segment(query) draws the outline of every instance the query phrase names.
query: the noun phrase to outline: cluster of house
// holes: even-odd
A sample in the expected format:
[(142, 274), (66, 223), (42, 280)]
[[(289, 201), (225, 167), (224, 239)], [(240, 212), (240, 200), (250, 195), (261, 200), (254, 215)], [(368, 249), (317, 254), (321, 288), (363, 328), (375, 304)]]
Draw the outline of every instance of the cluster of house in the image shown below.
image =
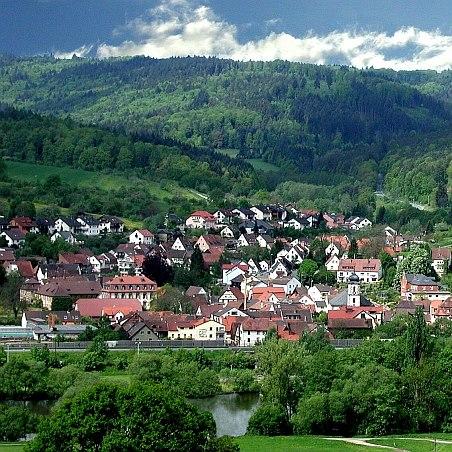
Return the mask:
[[(323, 221), (328, 229), (333, 229), (342, 228), (356, 231), (372, 226), (372, 222), (369, 219), (355, 216), (347, 218), (342, 214), (328, 213), (323, 213), (311, 210), (300, 210), (291, 205), (257, 205), (247, 208), (221, 209), (213, 213), (205, 211), (195, 211), (185, 220), (185, 227), (192, 229), (214, 229), (219, 231), (222, 236), (242, 229), (246, 229), (257, 232), (267, 233), (275, 228), (292, 228), (296, 230), (302, 230), (305, 228), (317, 228)], [(231, 225), (235, 225), (237, 227), (232, 229), (229, 227), (223, 232), (224, 228)]]
[[(251, 346), (262, 340), (270, 329), (274, 329), (279, 337), (296, 341), (303, 333), (317, 330), (315, 319), (321, 312), (327, 315), (327, 331), (333, 337), (344, 331), (370, 331), (397, 312), (405, 309), (411, 312), (418, 305), (422, 305), (428, 321), (433, 322), (442, 317), (452, 318), (450, 293), (433, 279), (423, 275), (404, 275), (401, 285), (401, 303), (392, 311), (367, 299), (361, 291), (362, 284), (376, 284), (384, 277), (380, 259), (359, 259), (349, 253), (351, 242), (348, 236), (332, 233), (318, 235), (325, 244), (326, 268), (336, 276), (337, 285), (313, 284), (303, 285), (297, 275), (297, 268), (309, 254), (311, 242), (308, 238), (291, 239), (279, 238), (279, 251), (271, 260), (233, 259), (223, 264), (221, 258), (226, 250), (233, 254), (244, 247), (254, 246), (269, 249), (275, 245), (274, 229), (284, 227), (299, 228), (314, 227), (324, 220), (329, 229), (348, 228), (354, 230), (371, 226), (368, 220), (356, 217), (347, 219), (342, 215), (299, 212), (286, 206), (256, 206), (249, 209), (220, 210), (212, 214), (202, 211), (194, 212), (186, 221), (185, 228), (203, 229), (205, 233), (198, 237), (185, 235), (180, 229), (152, 232), (146, 229), (135, 230), (124, 235), (128, 240), (108, 252), (96, 255), (82, 246), (77, 253), (61, 253), (56, 262), (48, 262), (43, 258), (16, 258), (14, 248), (0, 249), (0, 263), (8, 272), (17, 271), (25, 279), (19, 295), (30, 305), (40, 306), (42, 311), (25, 311), (21, 332), (36, 339), (46, 339), (58, 336), (77, 337), (84, 328), (83, 319), (107, 317), (114, 328), (122, 330), (125, 336), (134, 341), (160, 339), (220, 340), (241, 346)], [(143, 263), (148, 255), (157, 252), (172, 266), (187, 266), (196, 247), (201, 251), (206, 271), (217, 265), (222, 273), (218, 283), (222, 288), (221, 296), (213, 296), (200, 287), (190, 287), (184, 295), (192, 303), (193, 315), (149, 311), (151, 301), (160, 294), (156, 283), (143, 275)], [(113, 217), (102, 217), (93, 223), (83, 214), (72, 220), (59, 218), (53, 223), (13, 219), (4, 232), (23, 227), (25, 232), (42, 232), (66, 240), (81, 233), (88, 235), (123, 231), (124, 225)], [(396, 259), (398, 253), (416, 242), (416, 238), (403, 237), (390, 228), (386, 228), (384, 249)], [(452, 260), (450, 247), (432, 249), (432, 265), (440, 276), (450, 268)], [(367, 247), (370, 239), (357, 240), (358, 250)], [(73, 307), (67, 312), (60, 309), (61, 305)], [(0, 338), (8, 336), (0, 330)], [(300, 221), (299, 227), (293, 221)]]
[(45, 218), (43, 217), (35, 219), (24, 216), (14, 217), (9, 221), (3, 217), (0, 220), (0, 236), (6, 240), (8, 247), (15, 248), (20, 248), (24, 243), (26, 234), (31, 233), (50, 235), (52, 242), (58, 239), (61, 239), (71, 244), (77, 244), (76, 236), (81, 235), (96, 236), (107, 233), (119, 233), (124, 231), (124, 225), (122, 221), (116, 217), (105, 215), (98, 218), (85, 214), (80, 214), (73, 217), (60, 217), (56, 219)]

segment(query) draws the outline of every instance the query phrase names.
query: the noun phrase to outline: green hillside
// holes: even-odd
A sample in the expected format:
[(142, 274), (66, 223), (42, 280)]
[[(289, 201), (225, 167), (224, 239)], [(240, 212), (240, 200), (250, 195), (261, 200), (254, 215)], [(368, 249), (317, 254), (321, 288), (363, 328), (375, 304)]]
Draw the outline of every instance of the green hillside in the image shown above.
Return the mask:
[[(99, 60), (85, 59), (58, 60), (51, 57), (18, 58), (0, 57), (0, 102), (42, 113), (68, 117), (90, 126), (94, 124), (127, 134), (130, 138), (151, 143), (159, 159), (165, 156), (166, 164), (161, 166), (169, 179), (178, 180), (181, 185), (221, 197), (220, 193), (232, 193), (236, 196), (248, 195), (258, 189), (272, 190), (287, 180), (331, 186), (355, 180), (374, 191), (378, 173), (387, 176), (385, 188), (388, 193), (403, 199), (443, 206), (449, 201), (444, 198), (444, 177), (437, 156), (446, 156), (446, 169), (450, 150), (451, 102), (452, 72), (417, 71), (363, 70), (340, 66), (323, 66), (279, 61), (269, 62), (240, 62), (210, 58), (173, 58), (162, 60), (140, 57)], [(106, 154), (98, 151), (96, 142), (80, 140), (80, 147), (65, 148), (69, 161), (58, 153), (56, 163), (97, 171), (113, 168), (124, 170), (142, 166), (139, 152), (120, 152), (119, 148)], [(432, 154), (429, 147), (424, 146), (426, 136), (433, 137), (435, 155), (424, 174), (421, 159), (399, 166), (407, 154), (406, 146), (423, 147), (426, 155)], [(394, 183), (392, 175), (411, 166), (424, 181), (420, 189), (404, 189), (399, 182)], [(49, 154), (47, 161), (39, 156), (13, 156), (16, 159), (55, 165), (55, 155)], [(161, 178), (147, 152), (146, 173), (151, 162), (151, 176)], [(363, 189), (359, 187), (346, 191), (353, 198)], [(255, 177), (252, 169), (269, 174), (266, 178)], [(211, 173), (206, 174), (200, 162), (207, 162)], [(214, 175), (222, 175), (222, 180), (215, 180)], [(429, 189), (432, 194), (429, 201), (426, 193)]]

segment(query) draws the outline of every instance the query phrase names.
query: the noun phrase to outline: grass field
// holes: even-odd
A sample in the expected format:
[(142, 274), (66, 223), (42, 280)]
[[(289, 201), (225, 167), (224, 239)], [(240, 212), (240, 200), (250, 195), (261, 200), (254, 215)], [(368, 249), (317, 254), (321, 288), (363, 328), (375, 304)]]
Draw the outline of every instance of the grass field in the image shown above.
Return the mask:
[(321, 437), (309, 436), (266, 437), (250, 436), (244, 436), (235, 439), (240, 446), (241, 452), (286, 452), (295, 451), (318, 452), (353, 452), (369, 450), (379, 451), (386, 450), (378, 447), (369, 447), (350, 444), (343, 441), (325, 439)]
[(438, 440), (452, 441), (452, 435), (448, 434), (427, 434), (423, 435), (409, 435), (398, 437), (397, 436), (366, 440), (368, 443), (376, 445), (377, 447), (353, 444), (337, 439), (328, 439), (323, 437), (313, 436), (289, 436), (273, 437), (243, 436), (236, 439), (242, 452), (252, 452), (256, 451), (263, 452), (317, 451), (328, 452), (370, 451), (391, 450), (378, 447), (379, 445), (401, 450), (412, 452), (452, 452), (452, 444), (447, 444), (439, 442), (435, 443), (426, 439), (436, 438)]
[(413, 452), (452, 452), (452, 444), (447, 444), (436, 442), (436, 444), (432, 441), (425, 440), (418, 438), (385, 438), (381, 439), (377, 439), (369, 441), (373, 444), (388, 446)]
[[(403, 450), (409, 452), (452, 452), (452, 444), (436, 443), (423, 439), (423, 435), (401, 438), (394, 437), (366, 440), (378, 447), (373, 447), (348, 443), (339, 439), (329, 439), (318, 436), (289, 436), (273, 437), (243, 436), (234, 439), (239, 444), (241, 452), (289, 452), (294, 451), (317, 452), (352, 452), (392, 450), (390, 449), (377, 446), (379, 445), (389, 447), (395, 450)], [(0, 452), (21, 452), (24, 448), (24, 443), (0, 443)], [(437, 439), (441, 438), (448, 441), (452, 440), (451, 435), (434, 434)], [(434, 435), (424, 435), (426, 437), (430, 438)]]
[(0, 443), (0, 452), (22, 452), (24, 449), (24, 443)]
[(217, 149), (217, 152), (224, 155), (228, 156), (232, 158), (234, 158), (238, 155), (239, 151), (236, 149)]
[(246, 159), (246, 161), (252, 165), (256, 170), (267, 172), (273, 171), (275, 172), (279, 170), (279, 167), (273, 164), (264, 161), (260, 159)]
[(107, 174), (66, 167), (56, 167), (23, 162), (11, 161), (5, 161), (7, 168), (8, 175), (13, 178), (25, 181), (43, 181), (50, 175), (54, 175), (58, 174), (62, 180), (81, 187), (96, 187), (105, 190), (117, 189), (122, 186), (143, 186), (148, 190), (149, 194), (154, 196), (159, 199), (171, 198), (175, 196), (199, 200), (204, 197), (193, 190), (183, 188), (173, 181), (165, 181), (162, 183), (139, 178), (134, 175), (129, 176), (116, 174)]

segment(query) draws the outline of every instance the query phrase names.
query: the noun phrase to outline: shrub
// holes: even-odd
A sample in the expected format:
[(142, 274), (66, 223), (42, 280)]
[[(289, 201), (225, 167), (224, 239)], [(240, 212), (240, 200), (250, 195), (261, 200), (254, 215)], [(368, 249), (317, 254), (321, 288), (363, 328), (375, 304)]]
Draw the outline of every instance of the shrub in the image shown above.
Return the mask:
[(258, 407), (251, 417), (248, 426), (247, 433), (255, 435), (273, 436), (286, 434), (290, 433), (290, 427), (287, 422), (285, 410), (281, 405), (275, 405), (265, 404)]

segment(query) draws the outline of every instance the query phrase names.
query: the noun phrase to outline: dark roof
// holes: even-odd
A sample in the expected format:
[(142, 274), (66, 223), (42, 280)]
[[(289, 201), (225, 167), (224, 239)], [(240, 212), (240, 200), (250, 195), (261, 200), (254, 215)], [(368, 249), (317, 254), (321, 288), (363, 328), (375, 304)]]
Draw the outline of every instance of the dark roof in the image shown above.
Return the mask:
[(435, 285), (439, 287), (440, 283), (436, 282), (433, 277), (429, 277), (422, 274), (413, 274), (407, 273), (405, 276), (408, 283), (415, 285)]
[(335, 329), (372, 329), (372, 322), (370, 319), (354, 318), (339, 318), (335, 319), (328, 319), (328, 328)]
[(98, 295), (100, 294), (102, 289), (100, 283), (97, 281), (62, 279), (51, 281), (41, 286), (37, 291), (38, 294), (52, 297), (59, 296)]
[(10, 237), (13, 241), (17, 241), (22, 240), (24, 239), (25, 235), (20, 229), (16, 228), (12, 228), (3, 232)]

